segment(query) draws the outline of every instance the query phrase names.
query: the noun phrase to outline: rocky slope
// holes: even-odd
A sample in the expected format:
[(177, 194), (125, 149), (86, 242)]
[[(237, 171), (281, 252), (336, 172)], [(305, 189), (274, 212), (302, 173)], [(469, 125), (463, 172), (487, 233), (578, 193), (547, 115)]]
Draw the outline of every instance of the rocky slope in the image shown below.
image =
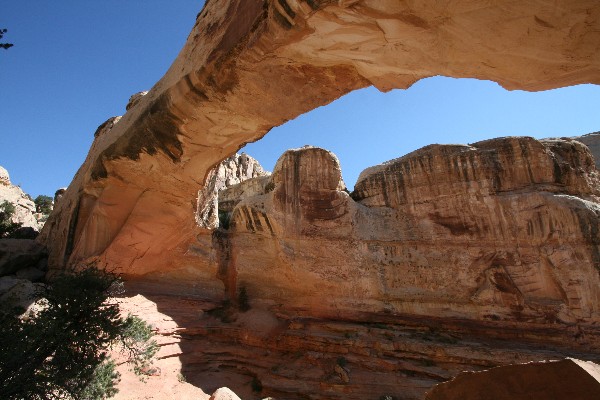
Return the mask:
[(36, 205), (29, 195), (26, 194), (20, 187), (11, 183), (9, 174), (7, 170), (0, 166), (0, 204), (6, 201), (14, 205), (15, 207), (15, 211), (11, 222), (22, 224), (22, 227), (29, 227), (36, 231), (40, 231), (47, 216), (36, 212)]

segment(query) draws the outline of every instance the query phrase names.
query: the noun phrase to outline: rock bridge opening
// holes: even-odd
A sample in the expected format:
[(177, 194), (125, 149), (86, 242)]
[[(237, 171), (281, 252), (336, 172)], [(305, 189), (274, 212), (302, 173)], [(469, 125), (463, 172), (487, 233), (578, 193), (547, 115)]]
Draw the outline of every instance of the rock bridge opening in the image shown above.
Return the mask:
[(209, 169), (247, 143), (257, 140), (270, 129), (356, 89), (373, 86), (383, 91), (407, 87), (424, 78), (437, 75), (493, 80), (508, 89), (540, 90), (583, 83), (600, 83), (598, 32), (591, 27), (598, 25), (599, 7), (592, 1), (566, 1), (530, 4), (503, 2), (496, 4), (376, 1), (234, 0), (208, 3), (201, 12), (184, 48), (164, 77), (110, 129), (96, 137), (89, 154), (39, 239), (50, 246), (50, 264), (54, 269), (89, 260), (109, 265), (130, 277), (168, 276), (180, 282), (186, 276), (186, 258), (194, 251), (204, 252), (196, 243), (200, 234), (193, 218), (198, 187), (203, 185)]
[[(275, 395), (347, 398), (350, 383), (356, 399), (406, 389), (405, 397), (419, 398), (426, 388), (464, 369), (547, 358), (549, 342), (556, 348), (552, 355), (598, 354), (600, 310), (598, 175), (589, 152), (576, 141), (521, 138), (482, 141), (469, 146), (431, 146), (389, 165), (370, 169), (353, 199), (340, 186), (339, 162), (326, 150), (308, 148), (286, 153), (264, 193), (234, 207), (229, 236), (215, 240), (211, 231), (198, 226), (196, 219), (198, 188), (203, 186), (211, 169), (246, 144), (258, 140), (274, 127), (355, 90), (371, 86), (383, 91), (407, 87), (424, 78), (438, 75), (494, 81), (506, 88), (536, 91), (585, 83), (600, 84), (600, 7), (595, 0), (560, 0), (528, 2), (352, 0), (225, 0), (207, 2), (180, 54), (164, 77), (119, 120), (99, 131), (87, 157), (38, 238), (49, 247), (51, 269), (80, 263), (106, 265), (149, 294), (155, 308), (174, 319), (171, 335), (187, 332), (179, 353), (186, 380), (204, 388), (221, 373), (240, 376), (241, 391), (255, 380)], [(257, 319), (244, 318), (233, 328), (198, 314), (224, 298), (226, 272), (231, 265), (236, 266), (233, 289), (243, 285)], [(503, 344), (473, 348), (471, 337), (501, 339)], [(307, 357), (296, 357), (289, 349), (316, 350)], [(323, 175), (315, 186), (306, 171)], [(349, 376), (343, 365), (348, 361), (357, 373)]]

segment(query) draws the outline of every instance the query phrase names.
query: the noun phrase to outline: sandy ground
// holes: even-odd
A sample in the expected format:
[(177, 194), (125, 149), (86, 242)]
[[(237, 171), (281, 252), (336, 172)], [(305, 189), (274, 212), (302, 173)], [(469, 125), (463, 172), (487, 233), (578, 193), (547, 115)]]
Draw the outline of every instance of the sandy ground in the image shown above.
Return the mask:
[[(158, 311), (155, 303), (140, 295), (117, 299), (124, 314), (130, 313), (138, 316), (157, 329), (157, 333), (154, 338), (161, 347), (153, 363), (153, 367), (159, 371), (159, 375), (151, 376), (143, 376), (141, 380), (132, 370), (131, 366), (124, 364), (119, 365), (118, 370), (121, 375), (121, 379), (118, 385), (119, 392), (113, 399), (120, 400), (160, 400), (164, 399), (177, 400), (200, 400), (209, 399), (210, 396), (198, 388), (186, 382), (181, 374), (181, 364), (178, 356), (180, 352), (178, 335), (169, 335), (178, 328), (172, 319)], [(115, 352), (112, 356), (119, 362), (124, 358)]]

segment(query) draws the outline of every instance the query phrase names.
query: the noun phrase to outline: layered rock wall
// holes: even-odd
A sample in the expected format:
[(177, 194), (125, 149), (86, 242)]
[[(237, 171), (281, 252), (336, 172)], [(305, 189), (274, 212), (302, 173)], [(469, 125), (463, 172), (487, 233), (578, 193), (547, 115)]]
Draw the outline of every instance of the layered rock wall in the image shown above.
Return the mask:
[(257, 140), (272, 128), (355, 89), (373, 85), (383, 90), (406, 88), (423, 77), (438, 75), (491, 79), (510, 89), (539, 90), (582, 83), (600, 83), (600, 43), (597, 30), (600, 18), (600, 8), (594, 0), (534, 2), (448, 3), (436, 1), (406, 2), (387, 1), (230, 0), (206, 3), (183, 49), (165, 76), (144, 97), (136, 97), (122, 119), (96, 138), (86, 159), (39, 240), (50, 246), (50, 264), (57, 269), (69, 264), (95, 261), (131, 275), (170, 274), (174, 266), (185, 264), (187, 248), (201, 232), (195, 223), (196, 195), (214, 166), (248, 142)]
[(286, 152), (278, 162), (271, 178), (272, 191), (242, 200), (234, 209), (229, 233), (229, 265), (238, 287), (245, 286), (252, 298), (283, 309), (300, 311), (304, 314), (359, 319), (365, 314), (401, 314), (494, 321), (498, 320), (542, 323), (594, 322), (600, 317), (600, 285), (598, 174), (589, 150), (579, 142), (562, 140), (540, 141), (530, 138), (504, 138), (462, 146), (429, 146), (396, 160), (364, 171), (351, 195), (344, 191), (338, 161), (332, 154), (322, 149), (306, 148)]

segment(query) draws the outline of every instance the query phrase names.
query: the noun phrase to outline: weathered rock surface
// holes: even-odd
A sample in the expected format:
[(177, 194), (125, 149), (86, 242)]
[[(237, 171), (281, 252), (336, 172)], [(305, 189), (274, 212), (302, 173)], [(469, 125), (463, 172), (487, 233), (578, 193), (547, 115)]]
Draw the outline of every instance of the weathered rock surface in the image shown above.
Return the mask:
[[(232, 208), (229, 229), (218, 228), (210, 238), (199, 234), (178, 274), (190, 274), (194, 286), (171, 280), (129, 280), (129, 293), (143, 293), (173, 319), (159, 331), (172, 338), (180, 337), (179, 355), (186, 380), (209, 393), (225, 385), (244, 398), (260, 398), (251, 391), (252, 381), (261, 383), (261, 397), (355, 399), (389, 395), (399, 399), (421, 399), (427, 389), (464, 371), (523, 362), (572, 357), (600, 360), (598, 241), (598, 173), (589, 150), (577, 141), (565, 139), (542, 140), (513, 136), (466, 145), (430, 146), (363, 172), (352, 194), (345, 190), (337, 157), (324, 149), (307, 147), (288, 151), (280, 158), (271, 176), (254, 178), (223, 190), (218, 198)], [(230, 306), (219, 306), (219, 292), (241, 307), (241, 288), (247, 293), (251, 310), (243, 314)]]
[(536, 399), (559, 400), (569, 399), (592, 400), (600, 398), (600, 366), (594, 363), (573, 359), (562, 360), (562, 361), (535, 363), (499, 367), (485, 371), (473, 373), (462, 373), (449, 382), (437, 385), (426, 395), (425, 400), (525, 400)]
[(358, 319), (361, 313), (386, 313), (529, 323), (593, 323), (600, 319), (600, 268), (598, 227), (600, 214), (598, 174), (588, 149), (577, 141), (559, 140), (538, 141), (532, 138), (503, 138), (462, 146), (429, 146), (380, 166), (369, 168), (362, 173), (351, 196), (345, 192), (337, 158), (323, 149), (306, 148), (286, 152), (278, 162), (271, 178), (272, 192), (243, 199), (234, 209), (227, 238), (227, 252), (219, 256), (227, 258), (227, 286), (246, 287), (251, 299), (263, 301), (289, 311), (298, 310), (304, 314)]
[[(266, 397), (282, 399), (379, 399), (389, 395), (396, 399), (422, 399), (426, 391), (438, 383), (448, 380), (465, 370), (480, 371), (500, 365), (573, 357), (600, 360), (600, 344), (597, 339), (598, 331), (588, 330), (578, 332), (575, 326), (566, 328), (560, 325), (530, 326), (531, 330), (523, 330), (521, 326), (505, 323), (477, 327), (465, 320), (412, 318), (388, 314), (381, 314), (378, 321), (352, 321), (305, 318), (299, 315), (274, 314), (268, 310), (255, 307), (245, 313), (224, 309), (217, 304), (189, 295), (165, 295), (154, 293), (146, 297), (138, 295), (119, 299), (123, 311), (142, 316), (155, 327), (161, 348), (156, 363), (164, 373), (160, 378), (148, 377), (149, 391), (142, 384), (131, 388), (136, 395), (128, 397), (123, 385), (120, 399), (147, 398), (136, 393), (160, 399), (153, 389), (162, 390), (159, 382), (174, 393), (188, 394), (189, 387), (177, 382), (176, 376), (209, 394), (225, 385), (243, 399), (262, 399)], [(142, 288), (129, 281), (126, 286), (131, 293), (139, 292)], [(261, 392), (252, 390), (261, 387)]]
[(229, 187), (240, 183), (252, 178), (261, 177), (270, 175), (270, 173), (264, 171), (261, 165), (253, 158), (244, 153), (240, 154), (236, 154), (222, 161), (217, 167), (210, 171), (205, 186), (198, 192), (196, 221), (200, 227), (212, 229), (219, 227), (219, 192)]
[(37, 213), (35, 203), (20, 187), (11, 183), (9, 174), (7, 170), (0, 166), (0, 204), (6, 201), (14, 205), (15, 207), (15, 211), (12, 218), (12, 222), (21, 224), (25, 228), (29, 227), (38, 232), (43, 227), (42, 215)]
[(581, 136), (572, 138), (579, 141), (587, 146), (594, 157), (595, 161), (596, 168), (600, 170), (600, 132), (591, 133)]
[(185, 263), (187, 250), (200, 232), (191, 215), (195, 214), (197, 192), (213, 167), (248, 141), (257, 140), (272, 128), (309, 110), (328, 103), (354, 89), (374, 85), (383, 90), (406, 88), (423, 77), (438, 75), (491, 79), (510, 89), (539, 90), (582, 83), (600, 83), (600, 45), (599, 34), (600, 6), (595, 0), (536, 2), (465, 3), (370, 1), (230, 0), (206, 3), (184, 48), (165, 76), (108, 132), (97, 136), (87, 158), (40, 239), (52, 244), (50, 263), (55, 268), (93, 258), (136, 276), (171, 273), (169, 265)]
[[(157, 307), (177, 321), (184, 375), (195, 385), (214, 384), (219, 376), (235, 377), (242, 388), (227, 385), (245, 399), (254, 378), (260, 381), (265, 394), (289, 398), (366, 398), (378, 394), (417, 399), (435, 383), (448, 379), (463, 370), (583, 353), (582, 359), (598, 356), (598, 211), (595, 171), (582, 146), (574, 142), (516, 139), (454, 147), (433, 147), (365, 173), (351, 198), (343, 189), (335, 157), (323, 150), (303, 149), (285, 154), (260, 196), (237, 197), (228, 230), (210, 231), (197, 226), (198, 194), (215, 166), (246, 143), (260, 138), (273, 127), (359, 88), (374, 85), (380, 89), (406, 88), (424, 77), (440, 75), (494, 80), (508, 89), (540, 90), (582, 83), (600, 83), (600, 6), (597, 1), (480, 2), (398, 1), (227, 0), (207, 2), (186, 44), (166, 75), (109, 130), (97, 135), (87, 157), (38, 239), (50, 245), (51, 268), (94, 261), (120, 273), (157, 301)], [(259, 332), (244, 325), (232, 326), (199, 313), (198, 298), (236, 301), (243, 285), (253, 307), (272, 316)], [(336, 371), (337, 358), (346, 358), (347, 380)], [(370, 324), (390, 324), (381, 331)]]
[(30, 267), (38, 267), (41, 261), (47, 257), (46, 248), (33, 240), (25, 239), (0, 239), (0, 276), (9, 275), (13, 274), (22, 269)]

